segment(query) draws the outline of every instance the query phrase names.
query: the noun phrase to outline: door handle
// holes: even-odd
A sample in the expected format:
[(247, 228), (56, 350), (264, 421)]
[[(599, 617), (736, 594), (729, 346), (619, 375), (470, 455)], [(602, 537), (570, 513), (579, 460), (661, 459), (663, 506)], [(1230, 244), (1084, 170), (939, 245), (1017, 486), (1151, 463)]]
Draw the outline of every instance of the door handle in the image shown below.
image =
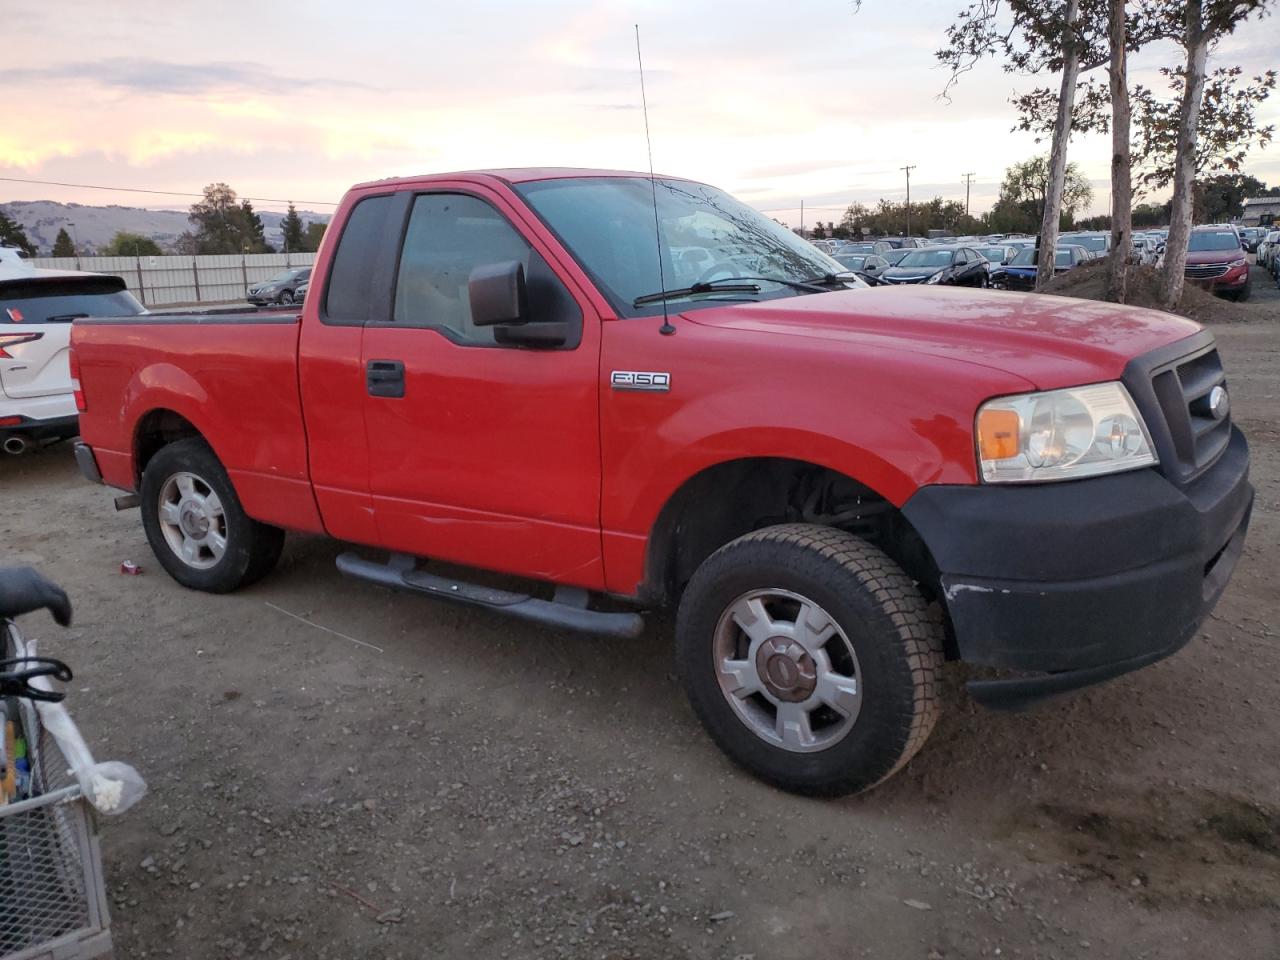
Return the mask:
[(369, 360), (366, 367), (367, 390), (370, 396), (389, 398), (403, 398), (405, 394), (404, 364), (401, 360)]

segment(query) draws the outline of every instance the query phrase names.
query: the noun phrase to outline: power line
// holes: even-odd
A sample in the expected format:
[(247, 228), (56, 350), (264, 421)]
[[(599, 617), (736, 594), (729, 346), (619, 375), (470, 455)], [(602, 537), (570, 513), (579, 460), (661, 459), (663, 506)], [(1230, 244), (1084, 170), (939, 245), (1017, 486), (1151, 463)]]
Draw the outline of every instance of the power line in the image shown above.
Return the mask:
[[(0, 177), (0, 181), (33, 185), (55, 186), (82, 189), (89, 189), (130, 193), (138, 193), (167, 196), (201, 198), (205, 194), (162, 190), (85, 184), (7, 177)], [(238, 199), (259, 203), (300, 204), (311, 206), (320, 205), (337, 206), (339, 202), (325, 201), (288, 200), (269, 198), (238, 196)]]

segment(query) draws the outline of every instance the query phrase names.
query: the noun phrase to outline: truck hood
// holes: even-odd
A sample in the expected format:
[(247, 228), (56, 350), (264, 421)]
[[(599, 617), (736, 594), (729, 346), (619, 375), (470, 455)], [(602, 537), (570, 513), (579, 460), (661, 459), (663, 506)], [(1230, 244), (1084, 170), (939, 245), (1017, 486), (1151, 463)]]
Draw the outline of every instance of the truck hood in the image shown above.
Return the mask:
[(693, 323), (767, 335), (816, 338), (857, 356), (859, 346), (897, 349), (993, 368), (1023, 378), (1041, 390), (1118, 379), (1129, 359), (1193, 335), (1201, 329), (1197, 323), (1157, 311), (1094, 301), (1006, 291), (986, 292), (951, 287), (899, 286), (833, 292), (691, 311), (684, 318)]

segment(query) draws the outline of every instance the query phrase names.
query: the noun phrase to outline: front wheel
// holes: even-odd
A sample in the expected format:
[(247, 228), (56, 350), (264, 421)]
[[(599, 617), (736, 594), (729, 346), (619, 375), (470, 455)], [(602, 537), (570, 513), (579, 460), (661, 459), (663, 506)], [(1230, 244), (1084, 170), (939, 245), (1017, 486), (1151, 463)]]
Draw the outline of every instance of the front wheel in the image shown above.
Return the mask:
[(872, 788), (905, 765), (924, 743), (939, 714), (936, 679), (942, 659), (942, 634), (913, 581), (880, 549), (842, 530), (796, 523), (767, 528), (739, 538), (717, 551), (698, 569), (682, 597), (677, 620), (677, 656), (681, 677), (694, 709), (713, 739), (734, 761), (761, 779), (794, 793), (833, 796)]
[(147, 464), (141, 482), (140, 503), (145, 533), (158, 562), (179, 583), (189, 588), (216, 593), (228, 592), (261, 579), (275, 566), (283, 549), (284, 530), (255, 521), (245, 513), (225, 469), (203, 439), (188, 438), (163, 447)]
[(292, 291), (288, 290), (284, 290), (278, 295), (277, 302), (281, 305), (290, 305), (294, 303), (294, 295)]

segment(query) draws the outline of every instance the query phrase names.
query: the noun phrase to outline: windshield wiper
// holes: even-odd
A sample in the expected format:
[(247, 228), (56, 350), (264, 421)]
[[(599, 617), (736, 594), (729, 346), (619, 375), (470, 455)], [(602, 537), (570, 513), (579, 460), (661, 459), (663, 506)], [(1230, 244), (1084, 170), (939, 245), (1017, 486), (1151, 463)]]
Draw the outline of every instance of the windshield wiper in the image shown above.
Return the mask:
[(724, 279), (696, 283), (688, 287), (662, 291), (637, 297), (633, 302), (633, 306), (638, 307), (644, 305), (698, 294), (714, 292), (735, 292), (758, 293), (760, 289), (757, 284), (735, 282), (743, 278), (724, 278)]
[(823, 278), (812, 280), (793, 280), (788, 278), (768, 276), (723, 278), (694, 284), (689, 287), (657, 292), (636, 298), (633, 302), (633, 306), (637, 306), (709, 292), (737, 292), (758, 293), (760, 289), (755, 282), (773, 283), (808, 292), (826, 292), (820, 284)]
[(806, 279), (798, 282), (808, 285), (843, 285), (847, 282), (847, 278), (857, 279), (861, 279), (859, 272), (851, 270), (847, 270), (836, 273), (828, 273)]

